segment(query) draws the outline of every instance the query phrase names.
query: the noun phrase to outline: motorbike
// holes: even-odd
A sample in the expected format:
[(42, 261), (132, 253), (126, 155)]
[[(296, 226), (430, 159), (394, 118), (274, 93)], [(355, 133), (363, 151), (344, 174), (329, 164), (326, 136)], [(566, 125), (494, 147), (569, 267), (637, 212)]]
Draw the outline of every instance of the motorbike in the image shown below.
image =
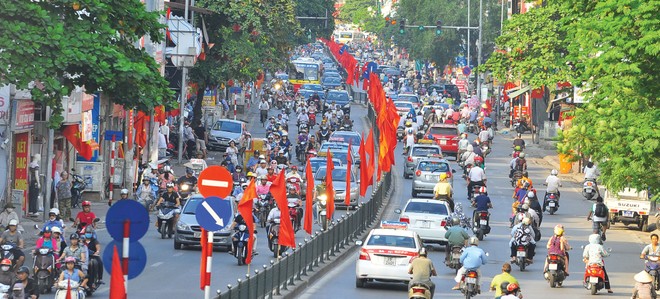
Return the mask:
[(597, 197), (598, 192), (597, 185), (595, 181), (596, 180), (588, 179), (583, 183), (583, 187), (582, 194), (587, 200), (591, 200)]
[(85, 189), (86, 189), (87, 185), (83, 178), (79, 175), (75, 173), (75, 169), (71, 169), (72, 184), (71, 191), (71, 208), (80, 208), (79, 203), (80, 205), (80, 200)]
[(282, 253), (286, 251), (287, 247), (279, 244), (280, 219), (281, 218), (277, 217), (273, 221), (270, 226), (268, 234), (269, 248), (273, 254), (274, 257), (278, 257), (282, 255)]
[(181, 200), (180, 204), (183, 206), (184, 204), (190, 197), (194, 191), (195, 186), (191, 183), (187, 181), (183, 181), (179, 186), (179, 195), (181, 196)]
[(397, 140), (401, 142), (404, 140), (405, 136), (405, 128), (403, 126), (399, 126), (397, 129)]
[(267, 217), (272, 207), (271, 206), (271, 202), (267, 195), (268, 194), (260, 194), (259, 197), (257, 204), (257, 213), (259, 221), (260, 224), (262, 228), (266, 226), (267, 222), (266, 224)]
[(0, 298), (8, 298), (11, 293), (11, 286), (9, 285), (4, 284), (0, 284)]
[(298, 205), (294, 203), (290, 202), (288, 204), (288, 210), (294, 231), (294, 232), (298, 232), (300, 229), (300, 224), (299, 217), (303, 215), (302, 214)]
[(604, 288), (605, 277), (603, 267), (597, 264), (592, 264), (587, 267), (584, 275), (584, 279), (583, 284), (586, 289), (590, 291), (591, 295), (595, 295), (598, 291)]
[(549, 282), (551, 288), (554, 288), (558, 286), (562, 286), (564, 280), (566, 279), (565, 270), (564, 257), (557, 255), (551, 254), (547, 256), (548, 266), (548, 271), (544, 274), (545, 279)]
[(244, 265), (246, 261), (247, 255), (247, 248), (249, 236), (249, 232), (246, 225), (242, 224), (237, 226), (237, 230), (234, 235), (234, 238), (236, 238), (236, 244), (234, 252), (234, 255), (237, 259), (238, 265)]
[(478, 271), (468, 270), (462, 278), (461, 283), (461, 291), (465, 296), (466, 299), (473, 297), (480, 293), (479, 286), (477, 283), (478, 279)]
[(460, 224), (459, 225), (463, 228), (468, 230), (472, 230), (472, 223), (471, 219), (466, 216), (463, 211), (463, 208), (461, 203), (456, 203), (454, 209), (454, 210), (447, 218), (447, 223), (450, 223), (449, 219), (450, 219), (455, 216), (460, 220)]
[(477, 132), (477, 126), (475, 121), (471, 121), (473, 122), (469, 122), (467, 126), (467, 131), (471, 133), (476, 134)]
[(525, 245), (518, 245), (516, 248), (516, 258), (513, 262), (518, 265), (520, 269), (520, 271), (524, 271), (526, 266), (530, 264), (527, 257), (527, 246)]
[(320, 195), (317, 199), (317, 211), (319, 224), (320, 224), (323, 231), (325, 231), (328, 229), (327, 208), (327, 197), (324, 193), (323, 195)]
[(452, 246), (450, 250), (450, 254), (449, 259), (448, 261), (445, 261), (446, 266), (451, 269), (455, 269), (455, 274), (462, 266), (460, 259), (462, 253), (463, 247), (461, 246)]
[[(85, 299), (86, 295), (79, 283), (79, 282), (67, 280), (62, 280), (56, 284), (57, 291), (54, 298), (59, 299), (63, 299), (67, 298), (74, 299)], [(69, 295), (69, 289), (72, 290)]]
[(307, 147), (307, 141), (300, 141), (296, 148), (296, 155), (299, 162), (301, 162), (305, 163), (306, 161), (306, 157), (305, 150)]
[(414, 282), (409, 289), (408, 294), (408, 298), (411, 299), (431, 299), (432, 297), (430, 287), (425, 284), (426, 283), (420, 282)]
[(559, 201), (559, 197), (558, 194), (554, 193), (547, 193), (546, 196), (547, 207), (546, 208), (550, 215), (554, 215), (554, 213), (558, 210), (559, 204), (558, 199)]
[(38, 291), (42, 294), (51, 292), (51, 288), (59, 274), (58, 270), (55, 266), (55, 259), (53, 250), (51, 248), (43, 247), (36, 250), (33, 260), (33, 266), (34, 276), (36, 283)]
[(12, 265), (16, 265), (17, 259), (17, 258), (14, 254), (14, 248), (16, 248), (16, 244), (8, 243), (1, 246), (0, 247), (0, 260), (4, 259), (8, 259), (12, 261)]
[(168, 238), (172, 238), (174, 231), (174, 212), (175, 208), (174, 204), (168, 202), (164, 202), (158, 209), (157, 222), (158, 220), (158, 230), (160, 233), (162, 239)]
[(522, 171), (516, 170), (515, 170), (512, 175), (511, 182), (512, 187), (515, 187), (517, 182), (522, 178)]
[(660, 256), (654, 255), (646, 255), (645, 258), (646, 261), (645, 266), (645, 271), (649, 273), (653, 278), (653, 287), (656, 291), (660, 289), (660, 275), (659, 277), (660, 271), (660, 263), (658, 263)]
[(526, 122), (523, 122), (519, 119), (515, 119), (513, 125), (515, 133), (516, 132), (522, 134), (526, 132), (527, 131), (532, 131), (530, 127), (528, 126)]
[(476, 211), (477, 219), (474, 219), (473, 226), (473, 231), (476, 235), (479, 240), (483, 240), (484, 236), (490, 233), (491, 228), (489, 225), (489, 221), (490, 213), (487, 211)]
[(318, 140), (321, 142), (328, 141), (329, 138), (331, 133), (330, 130), (326, 129), (327, 130), (319, 130), (318, 134), (319, 136)]
[(309, 126), (311, 130), (316, 124), (316, 114), (314, 113), (308, 113), (309, 122)]

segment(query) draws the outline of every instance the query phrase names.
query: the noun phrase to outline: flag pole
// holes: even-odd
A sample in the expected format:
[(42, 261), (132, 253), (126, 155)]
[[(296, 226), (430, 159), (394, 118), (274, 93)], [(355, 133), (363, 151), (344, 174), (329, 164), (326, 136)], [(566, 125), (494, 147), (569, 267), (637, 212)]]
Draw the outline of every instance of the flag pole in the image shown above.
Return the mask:
[(277, 256), (278, 260), (281, 256), (280, 257), (281, 250), (281, 244), (279, 244), (279, 239), (278, 241)]

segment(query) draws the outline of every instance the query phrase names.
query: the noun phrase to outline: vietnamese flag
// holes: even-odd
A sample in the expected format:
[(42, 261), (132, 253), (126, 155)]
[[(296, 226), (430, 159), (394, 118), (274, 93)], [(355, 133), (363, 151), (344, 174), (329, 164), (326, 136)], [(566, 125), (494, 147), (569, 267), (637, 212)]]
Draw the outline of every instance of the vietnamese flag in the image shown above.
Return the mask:
[(360, 144), (359, 150), (360, 164), (360, 196), (365, 196), (369, 183), (368, 175), (369, 171), (367, 164), (367, 160), (366, 156), (364, 134), (362, 134), (362, 138)]
[(113, 246), (113, 255), (112, 260), (111, 275), (110, 290), (109, 299), (126, 299), (127, 297), (123, 272), (116, 246)]
[(326, 216), (328, 220), (332, 220), (332, 216), (334, 212), (335, 206), (335, 191), (333, 186), (332, 177), (332, 173), (334, 169), (334, 165), (332, 159), (332, 154), (328, 148), (327, 152), (327, 156), (326, 179), (326, 185), (327, 207), (327, 212)]
[(256, 191), (255, 180), (251, 180), (240, 201), (237, 207), (238, 212), (241, 214), (246, 224), (249, 234), (247, 249), (246, 264), (250, 264), (252, 259), (252, 255), (254, 238), (254, 223), (252, 211), (253, 209), (253, 201), (257, 196)]
[(347, 158), (347, 165), (346, 178), (345, 199), (344, 204), (348, 207), (350, 204), (351, 184), (350, 186), (351, 180), (351, 172), (353, 165), (351, 148), (352, 146), (350, 142), (349, 143)]
[(306, 196), (304, 218), (304, 229), (308, 234), (312, 235), (313, 217), (312, 219), (313, 214), (314, 192), (314, 179), (312, 171), (311, 164), (309, 158), (307, 161), (305, 171), (307, 185), (306, 183)]
[(374, 184), (373, 180), (373, 176), (375, 168), (375, 152), (374, 137), (373, 128), (371, 128), (369, 134), (365, 143), (365, 152), (369, 157), (369, 162), (365, 165), (367, 165), (368, 173), (368, 185), (372, 185)]
[(90, 143), (82, 141), (82, 134), (80, 128), (78, 124), (73, 125), (65, 125), (61, 131), (62, 135), (69, 141), (76, 150), (80, 156), (87, 160), (91, 160), (93, 155), (93, 151)]
[(146, 146), (147, 142), (147, 131), (146, 133), (147, 127), (146, 122), (149, 117), (143, 112), (139, 111), (135, 120), (134, 126), (136, 131), (135, 138), (135, 144), (143, 148)]
[(288, 203), (286, 194), (287, 194), (284, 170), (282, 170), (272, 184), (270, 188), (270, 192), (275, 200), (280, 211), (280, 220), (279, 243), (283, 246), (287, 246), (295, 248), (295, 235), (288, 211)]

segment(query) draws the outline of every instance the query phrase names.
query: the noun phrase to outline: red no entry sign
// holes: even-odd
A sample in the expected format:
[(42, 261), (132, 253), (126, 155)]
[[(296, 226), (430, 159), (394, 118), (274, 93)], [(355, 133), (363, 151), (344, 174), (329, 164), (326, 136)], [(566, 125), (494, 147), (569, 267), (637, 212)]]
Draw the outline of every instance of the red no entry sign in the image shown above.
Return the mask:
[(203, 170), (200, 174), (198, 180), (198, 188), (200, 193), (205, 197), (218, 196), (216, 197), (225, 198), (230, 195), (233, 187), (233, 181), (231, 173), (225, 167), (214, 165), (216, 166), (211, 166)]

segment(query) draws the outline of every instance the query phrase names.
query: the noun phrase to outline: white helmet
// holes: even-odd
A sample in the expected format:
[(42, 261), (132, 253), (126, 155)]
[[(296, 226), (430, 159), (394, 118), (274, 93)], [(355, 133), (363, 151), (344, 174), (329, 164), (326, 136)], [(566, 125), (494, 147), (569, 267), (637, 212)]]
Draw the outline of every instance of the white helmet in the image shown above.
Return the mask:
[(163, 168), (164, 173), (165, 172), (169, 172), (171, 171), (171, 167), (169, 165), (165, 165)]
[(51, 232), (54, 233), (60, 233), (60, 234), (62, 233), (61, 229), (57, 226), (53, 226), (51, 229)]
[(527, 193), (527, 197), (531, 198), (535, 197), (535, 195), (534, 191), (530, 191)]
[(57, 208), (51, 208), (49, 212), (49, 214), (52, 213), (56, 214), (54, 215), (59, 215), (60, 213), (59, 209)]
[(554, 168), (551, 172), (551, 176), (552, 175), (556, 176), (558, 173), (559, 172), (555, 169)]
[(479, 242), (478, 238), (475, 236), (473, 236), (469, 238), (468, 243), (469, 245), (473, 245), (478, 246)]
[(531, 219), (528, 217), (524, 217), (522, 221), (523, 224), (526, 225), (530, 225), (531, 223)]
[(524, 158), (525, 157), (525, 153), (523, 152), (522, 151), (519, 155), (520, 158)]
[(129, 193), (128, 189), (124, 189), (126, 188), (122, 189), (121, 188), (120, 194), (123, 195), (128, 195)]

